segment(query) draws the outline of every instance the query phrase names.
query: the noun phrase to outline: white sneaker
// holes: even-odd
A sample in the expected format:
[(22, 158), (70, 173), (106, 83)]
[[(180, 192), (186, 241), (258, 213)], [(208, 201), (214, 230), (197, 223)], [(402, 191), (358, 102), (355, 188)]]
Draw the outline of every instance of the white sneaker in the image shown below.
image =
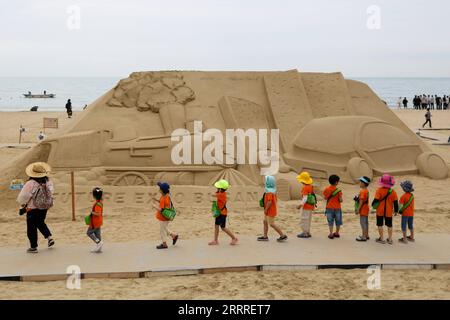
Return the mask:
[(101, 253), (102, 252), (103, 242), (104, 241), (100, 241), (97, 245), (96, 247), (96, 251), (97, 253)]

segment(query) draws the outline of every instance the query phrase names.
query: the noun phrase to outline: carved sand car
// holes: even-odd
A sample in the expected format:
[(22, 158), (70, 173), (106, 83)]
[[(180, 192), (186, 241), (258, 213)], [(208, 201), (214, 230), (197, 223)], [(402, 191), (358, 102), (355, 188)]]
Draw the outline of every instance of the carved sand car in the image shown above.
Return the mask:
[(386, 122), (375, 118), (363, 116), (343, 116), (314, 119), (304, 126), (295, 139), (293, 149), (284, 155), (287, 163), (298, 171), (306, 170), (312, 172), (317, 176), (325, 178), (331, 174), (338, 174), (348, 182), (357, 181), (359, 177), (364, 175), (370, 177), (388, 172), (392, 174), (402, 175), (419, 173), (434, 179), (441, 179), (447, 176), (448, 168), (444, 160), (438, 155), (422, 147), (412, 132), (410, 134)]

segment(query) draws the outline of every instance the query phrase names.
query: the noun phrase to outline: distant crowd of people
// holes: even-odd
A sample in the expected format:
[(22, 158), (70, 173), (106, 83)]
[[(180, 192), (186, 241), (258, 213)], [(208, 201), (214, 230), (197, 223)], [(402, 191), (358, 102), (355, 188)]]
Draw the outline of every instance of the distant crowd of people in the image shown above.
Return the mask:
[[(445, 95), (442, 97), (435, 95), (428, 95), (422, 94), (424, 95), (417, 95), (413, 98), (412, 102), (414, 110), (428, 110), (426, 109), (435, 110), (448, 110), (450, 102), (450, 96)], [(405, 97), (399, 97), (397, 104), (398, 108), (400, 108), (403, 106), (404, 110), (408, 108), (409, 100)]]

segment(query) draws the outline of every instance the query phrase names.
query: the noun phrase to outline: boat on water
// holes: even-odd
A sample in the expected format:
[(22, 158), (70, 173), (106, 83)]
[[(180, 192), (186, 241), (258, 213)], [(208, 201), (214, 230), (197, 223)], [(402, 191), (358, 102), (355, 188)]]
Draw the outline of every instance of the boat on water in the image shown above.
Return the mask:
[(22, 95), (26, 98), (55, 98), (55, 94), (36, 94), (26, 93), (28, 94), (24, 94)]

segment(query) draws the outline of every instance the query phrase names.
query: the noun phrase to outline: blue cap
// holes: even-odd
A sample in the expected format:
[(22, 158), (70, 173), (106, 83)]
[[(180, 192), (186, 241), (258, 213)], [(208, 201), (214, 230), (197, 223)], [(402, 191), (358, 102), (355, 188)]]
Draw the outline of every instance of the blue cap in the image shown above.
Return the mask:
[(162, 182), (158, 182), (157, 184), (161, 191), (165, 192), (163, 193), (168, 193), (170, 190), (170, 185), (168, 183)]

